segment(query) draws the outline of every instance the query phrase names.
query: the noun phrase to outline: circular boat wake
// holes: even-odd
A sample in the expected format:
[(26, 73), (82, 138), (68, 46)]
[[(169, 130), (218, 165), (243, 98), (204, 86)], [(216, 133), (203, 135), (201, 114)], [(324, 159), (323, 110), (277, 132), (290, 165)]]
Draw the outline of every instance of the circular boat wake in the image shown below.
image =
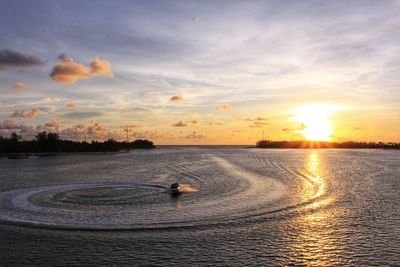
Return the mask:
[[(250, 218), (283, 209), (279, 204), (288, 195), (287, 187), (282, 181), (264, 175), (260, 173), (250, 171), (222, 157), (209, 156), (203, 169), (196, 170), (174, 163), (168, 163), (172, 171), (169, 176), (165, 176), (164, 181), (156, 181), (152, 183), (133, 183), (129, 182), (109, 183), (72, 183), (48, 185), (11, 190), (0, 192), (0, 223), (46, 228), (100, 230), (153, 229), (174, 227), (208, 225), (235, 220)], [(199, 192), (195, 194), (185, 194), (181, 197), (172, 199), (168, 195), (170, 188), (160, 183), (172, 180), (170, 178), (184, 175), (190, 183), (180, 183), (180, 192), (185, 193)], [(169, 171), (165, 168), (160, 168), (160, 172), (164, 173)]]

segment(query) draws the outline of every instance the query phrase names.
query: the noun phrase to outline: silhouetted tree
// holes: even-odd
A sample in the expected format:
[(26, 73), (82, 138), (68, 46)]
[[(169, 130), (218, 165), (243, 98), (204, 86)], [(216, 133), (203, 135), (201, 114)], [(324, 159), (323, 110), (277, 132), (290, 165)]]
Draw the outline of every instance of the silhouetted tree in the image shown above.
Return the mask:
[(12, 133), (11, 134), (10, 140), (14, 142), (17, 142), (21, 140), (22, 138), (22, 136), (17, 134), (17, 133), (14, 132)]

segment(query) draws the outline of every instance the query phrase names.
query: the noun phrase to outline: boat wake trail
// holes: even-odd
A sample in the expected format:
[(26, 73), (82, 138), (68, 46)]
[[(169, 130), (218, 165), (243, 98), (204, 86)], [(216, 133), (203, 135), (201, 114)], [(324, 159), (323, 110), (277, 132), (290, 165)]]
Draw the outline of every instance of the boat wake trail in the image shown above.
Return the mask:
[[(201, 155), (200, 159), (196, 158), (197, 154), (193, 154), (193, 160), (184, 159), (176, 162), (161, 160), (157, 163), (153, 161), (151, 171), (158, 179), (145, 183), (120, 182), (116, 183), (74, 183), (56, 184), (17, 189), (0, 192), (0, 223), (34, 227), (64, 229), (103, 230), (154, 229), (219, 225), (234, 222), (249, 221), (259, 218), (264, 219), (277, 211), (295, 208), (285, 202), (290, 194), (284, 180), (268, 176), (262, 171), (263, 161), (254, 161), (252, 157), (245, 161), (239, 156), (212, 154)], [(170, 189), (167, 183), (180, 179), (180, 192), (185, 193), (199, 192), (195, 194), (183, 194), (178, 198), (172, 198), (168, 196)], [(248, 164), (252, 164), (257, 168), (248, 168)], [(297, 175), (292, 179), (300, 179)], [(285, 175), (291, 174), (287, 171)]]
[(180, 190), (178, 190), (182, 193), (194, 193), (199, 191), (199, 190), (195, 188), (190, 184), (182, 184), (181, 182), (180, 186)]

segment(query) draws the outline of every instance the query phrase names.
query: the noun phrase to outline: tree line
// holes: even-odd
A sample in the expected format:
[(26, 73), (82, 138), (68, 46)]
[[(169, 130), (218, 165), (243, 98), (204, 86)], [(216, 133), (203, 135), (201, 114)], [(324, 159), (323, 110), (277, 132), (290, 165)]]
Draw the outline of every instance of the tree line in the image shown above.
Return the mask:
[(114, 152), (133, 149), (151, 149), (156, 147), (153, 142), (146, 139), (138, 139), (131, 142), (119, 142), (113, 139), (109, 139), (106, 141), (91, 141), (90, 143), (85, 141), (80, 142), (68, 140), (62, 140), (57, 133), (48, 132), (40, 132), (36, 135), (34, 140), (22, 140), (22, 137), (16, 133), (12, 133), (9, 138), (0, 137), (0, 153), (27, 153), (72, 152)]
[(353, 141), (337, 142), (315, 141), (279, 141), (261, 140), (256, 143), (256, 148), (317, 148), (337, 148), (360, 149), (374, 148), (387, 149), (400, 149), (400, 143), (390, 142), (359, 142)]

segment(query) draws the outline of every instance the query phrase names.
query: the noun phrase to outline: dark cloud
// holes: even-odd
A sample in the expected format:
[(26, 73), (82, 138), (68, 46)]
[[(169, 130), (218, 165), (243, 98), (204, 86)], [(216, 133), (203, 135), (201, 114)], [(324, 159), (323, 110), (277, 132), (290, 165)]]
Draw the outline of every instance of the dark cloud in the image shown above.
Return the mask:
[(75, 84), (78, 80), (83, 79), (91, 78), (97, 76), (102, 76), (113, 77), (109, 61), (96, 58), (90, 63), (88, 65), (80, 64), (76, 62), (72, 59), (68, 58), (64, 55), (60, 55), (59, 58), (61, 62), (55, 65), (51, 73), (50, 72), (50, 77), (57, 82), (63, 84)]
[(30, 66), (39, 65), (43, 63), (40, 59), (34, 56), (27, 55), (17, 51), (15, 51), (8, 49), (2, 49), (4, 50), (0, 50), (0, 68), (11, 67), (26, 67)]
[(186, 127), (187, 125), (187, 124), (181, 121), (178, 122), (171, 125), (173, 127)]
[(62, 115), (61, 116), (65, 118), (72, 119), (86, 119), (100, 117), (106, 115), (102, 112), (90, 111), (86, 112), (73, 112), (65, 113)]

